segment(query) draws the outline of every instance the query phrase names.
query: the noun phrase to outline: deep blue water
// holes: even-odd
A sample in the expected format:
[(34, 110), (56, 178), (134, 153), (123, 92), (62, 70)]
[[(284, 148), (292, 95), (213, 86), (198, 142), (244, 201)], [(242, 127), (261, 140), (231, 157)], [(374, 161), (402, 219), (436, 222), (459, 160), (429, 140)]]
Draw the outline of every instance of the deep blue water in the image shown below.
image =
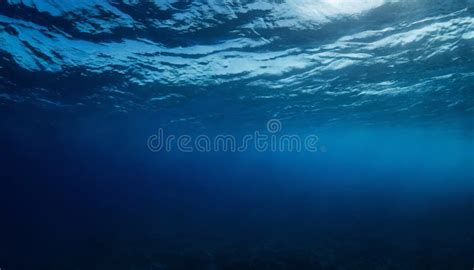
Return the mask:
[[(0, 6), (0, 270), (14, 269), (255, 270), (400, 270), (473, 269), (474, 263), (474, 2), (470, 0), (317, 0), (257, 1), (3, 0)], [(262, 144), (256, 145), (257, 136), (266, 136)], [(158, 146), (173, 137), (168, 148)], [(240, 149), (246, 136), (251, 136), (244, 149)]]

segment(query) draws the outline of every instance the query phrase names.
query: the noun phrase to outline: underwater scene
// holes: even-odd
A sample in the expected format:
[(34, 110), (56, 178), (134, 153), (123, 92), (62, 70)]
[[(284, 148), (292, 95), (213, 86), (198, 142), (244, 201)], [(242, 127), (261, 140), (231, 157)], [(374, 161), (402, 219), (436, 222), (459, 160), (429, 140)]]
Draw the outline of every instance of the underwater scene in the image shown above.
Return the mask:
[(9, 270), (371, 270), (474, 270), (474, 0), (7, 0), (0, 0), (0, 270)]

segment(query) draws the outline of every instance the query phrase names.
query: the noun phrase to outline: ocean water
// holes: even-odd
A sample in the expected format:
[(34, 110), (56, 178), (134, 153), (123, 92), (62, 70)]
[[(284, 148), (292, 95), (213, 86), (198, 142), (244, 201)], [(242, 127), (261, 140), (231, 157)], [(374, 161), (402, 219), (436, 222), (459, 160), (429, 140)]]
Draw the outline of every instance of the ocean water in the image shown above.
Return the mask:
[(225, 0), (189, 1), (166, 0), (1, 0), (0, 5), (0, 270), (32, 269), (223, 270), (429, 270), (474, 269), (474, 2), (470, 0)]

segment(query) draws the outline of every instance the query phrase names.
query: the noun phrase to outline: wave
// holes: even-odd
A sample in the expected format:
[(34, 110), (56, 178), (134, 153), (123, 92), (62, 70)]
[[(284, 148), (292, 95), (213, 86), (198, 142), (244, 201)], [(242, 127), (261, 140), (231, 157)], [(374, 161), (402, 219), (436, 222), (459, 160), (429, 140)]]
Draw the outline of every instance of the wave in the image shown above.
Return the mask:
[[(9, 0), (0, 5), (0, 77), (7, 83), (0, 87), (0, 100), (7, 102), (48, 101), (56, 106), (88, 106), (105, 103), (124, 110), (135, 108), (154, 109), (168, 102), (173, 104), (194, 98), (219, 86), (240, 91), (227, 93), (231, 99), (246, 101), (271, 99), (277, 107), (273, 113), (291, 115), (317, 112), (325, 108), (366, 107), (381, 101), (390, 103), (393, 97), (409, 93), (413, 96), (430, 94), (447, 99), (439, 103), (458, 112), (472, 112), (473, 106), (466, 97), (473, 84), (473, 54), (474, 32), (473, 1), (410, 1), (360, 0), (216, 1), (104, 1)], [(426, 101), (414, 100), (397, 101), (393, 108), (399, 111), (426, 105)], [(41, 75), (41, 79), (24, 80)], [(199, 90), (189, 90), (197, 86)]]

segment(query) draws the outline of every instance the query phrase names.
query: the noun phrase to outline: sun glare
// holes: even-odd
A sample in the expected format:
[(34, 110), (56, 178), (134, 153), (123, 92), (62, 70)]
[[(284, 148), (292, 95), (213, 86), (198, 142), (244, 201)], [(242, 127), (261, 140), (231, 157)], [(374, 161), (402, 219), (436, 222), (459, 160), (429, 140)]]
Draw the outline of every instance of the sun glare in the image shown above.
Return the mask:
[(369, 10), (377, 7), (381, 5), (385, 2), (387, 1), (383, 0), (324, 0), (321, 2), (324, 2), (329, 5), (336, 9), (342, 13), (349, 14), (355, 14)]
[(336, 17), (342, 15), (356, 15), (367, 11), (380, 6), (389, 0), (289, 0), (288, 3), (303, 16), (317, 20), (324, 21), (330, 20), (331, 18)]

